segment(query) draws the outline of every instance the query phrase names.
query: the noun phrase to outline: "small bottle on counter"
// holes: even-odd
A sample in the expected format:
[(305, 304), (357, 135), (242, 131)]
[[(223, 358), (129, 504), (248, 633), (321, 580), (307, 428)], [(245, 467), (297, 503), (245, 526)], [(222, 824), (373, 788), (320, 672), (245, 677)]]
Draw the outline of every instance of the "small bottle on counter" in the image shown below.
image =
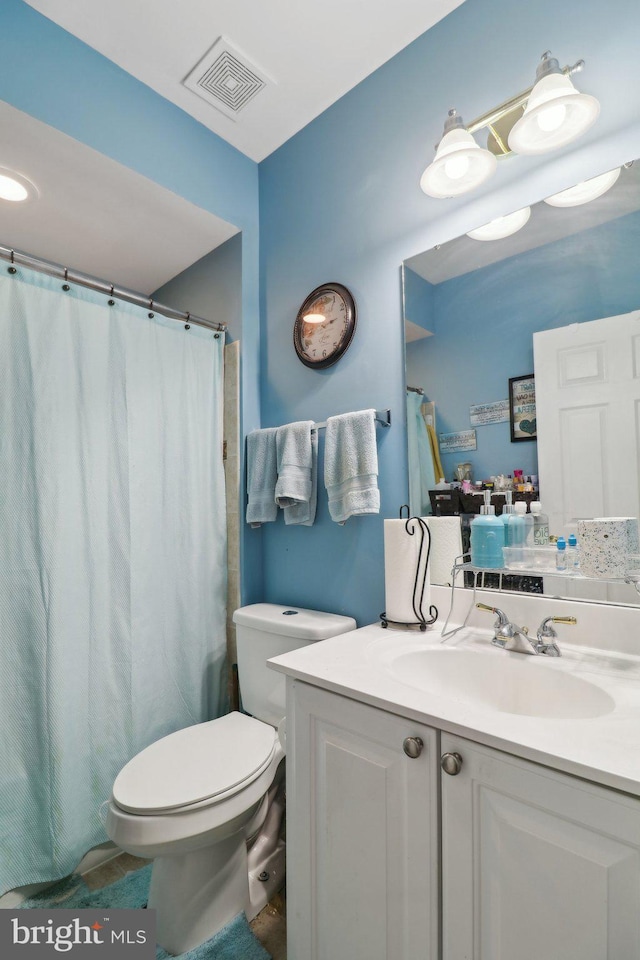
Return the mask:
[(567, 545), (564, 537), (559, 537), (557, 541), (556, 564), (556, 569), (562, 572), (566, 571), (567, 567), (566, 549)]
[(578, 573), (580, 568), (579, 547), (575, 534), (571, 533), (568, 538), (567, 545), (567, 569), (572, 571)]

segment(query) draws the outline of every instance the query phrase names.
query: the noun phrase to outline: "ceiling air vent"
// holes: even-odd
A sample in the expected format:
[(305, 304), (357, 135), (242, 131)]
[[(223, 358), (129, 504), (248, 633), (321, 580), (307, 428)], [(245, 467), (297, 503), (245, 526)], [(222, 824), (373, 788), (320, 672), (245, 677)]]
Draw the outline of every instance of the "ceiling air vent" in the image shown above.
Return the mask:
[(242, 109), (266, 86), (270, 79), (235, 48), (221, 37), (184, 80), (184, 85), (234, 121)]

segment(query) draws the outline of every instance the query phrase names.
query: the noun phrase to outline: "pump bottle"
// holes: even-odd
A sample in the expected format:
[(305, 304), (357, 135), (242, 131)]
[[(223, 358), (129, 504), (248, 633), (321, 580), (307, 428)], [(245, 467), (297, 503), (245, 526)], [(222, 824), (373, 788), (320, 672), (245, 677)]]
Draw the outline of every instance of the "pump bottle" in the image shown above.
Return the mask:
[(472, 520), (471, 527), (471, 561), (474, 566), (489, 569), (499, 569), (504, 567), (503, 549), (505, 542), (504, 530), (505, 526), (501, 518), (495, 515), (495, 508), (491, 503), (491, 491), (487, 490), (484, 493), (484, 503), (481, 507), (481, 513)]
[(530, 509), (533, 519), (531, 535), (531, 541), (526, 545), (531, 546), (543, 546), (549, 544), (549, 519), (547, 515), (542, 512), (542, 507), (540, 501), (532, 501), (530, 505)]

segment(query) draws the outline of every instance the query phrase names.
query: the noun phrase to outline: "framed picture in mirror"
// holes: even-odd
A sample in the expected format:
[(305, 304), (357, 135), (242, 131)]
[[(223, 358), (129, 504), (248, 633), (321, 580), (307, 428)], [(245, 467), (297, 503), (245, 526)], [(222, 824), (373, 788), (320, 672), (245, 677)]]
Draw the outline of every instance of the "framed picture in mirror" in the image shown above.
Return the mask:
[(534, 373), (509, 379), (509, 409), (511, 441), (514, 442), (535, 440), (537, 435), (536, 406), (535, 395), (535, 382)]

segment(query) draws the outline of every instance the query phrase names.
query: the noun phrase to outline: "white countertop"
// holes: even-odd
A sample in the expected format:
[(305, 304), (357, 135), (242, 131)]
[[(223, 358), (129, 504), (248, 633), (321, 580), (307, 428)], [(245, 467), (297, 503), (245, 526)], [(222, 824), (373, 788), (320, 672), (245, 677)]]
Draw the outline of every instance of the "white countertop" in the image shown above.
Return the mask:
[[(562, 658), (537, 657), (501, 650), (491, 644), (492, 631), (469, 626), (441, 644), (441, 622), (425, 632), (380, 627), (378, 623), (299, 649), (269, 661), (269, 666), (283, 674), (466, 738), (640, 797), (640, 656), (569, 645), (563, 632), (558, 642), (562, 650)], [(613, 699), (613, 709), (603, 715), (584, 719), (555, 719), (504, 712), (424, 689), (394, 678), (391, 671), (395, 656), (428, 647), (468, 649), (488, 658), (516, 658), (526, 669), (565, 671), (596, 685)]]

